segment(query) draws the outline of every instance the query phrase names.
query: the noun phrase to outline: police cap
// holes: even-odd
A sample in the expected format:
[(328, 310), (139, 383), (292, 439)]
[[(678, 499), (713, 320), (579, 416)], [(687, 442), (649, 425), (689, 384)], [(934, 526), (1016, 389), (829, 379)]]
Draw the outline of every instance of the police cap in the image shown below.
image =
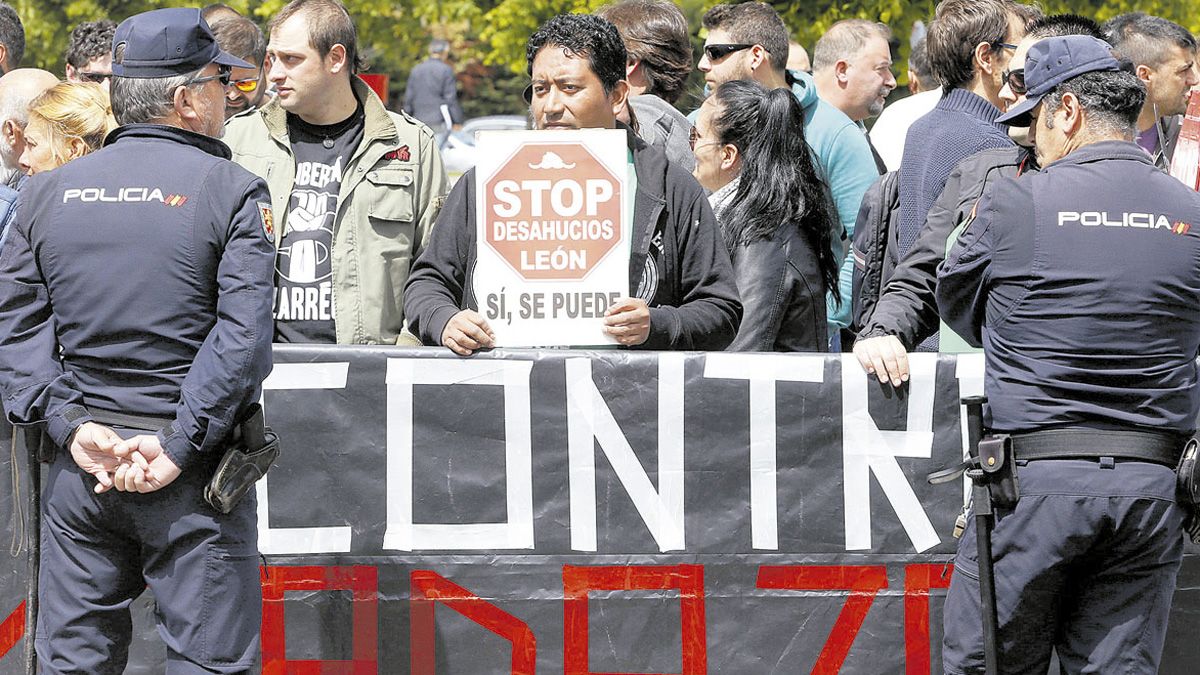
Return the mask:
[(1046, 94), (1062, 83), (1084, 73), (1100, 71), (1116, 71), (1121, 68), (1108, 43), (1090, 36), (1080, 35), (1070, 35), (1043, 39), (1033, 44), (1027, 53), (1025, 67), (1026, 99), (998, 118), (997, 122), (1014, 126), (1028, 126), (1030, 122), (1030, 113)]
[[(164, 8), (141, 13), (128, 18), (117, 27), (113, 40), (113, 59), (112, 68), (114, 76), (130, 78), (159, 78), (190, 74), (214, 62), (226, 66), (254, 69), (254, 66), (221, 50), (207, 23), (202, 17), (199, 8)], [(117, 47), (124, 44), (124, 53), (120, 62), (115, 58)]]

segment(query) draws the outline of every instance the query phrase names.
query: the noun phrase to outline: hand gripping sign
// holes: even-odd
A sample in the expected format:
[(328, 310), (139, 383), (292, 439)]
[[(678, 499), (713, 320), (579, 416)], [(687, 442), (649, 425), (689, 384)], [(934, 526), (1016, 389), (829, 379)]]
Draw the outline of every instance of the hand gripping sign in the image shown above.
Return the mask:
[(527, 131), (483, 133), (479, 135), (476, 190), (477, 218), (477, 266), (473, 274), (474, 292), (481, 312), (494, 331), (498, 346), (596, 346), (616, 343), (602, 332), (604, 312), (629, 292), (630, 221), (632, 198), (628, 186), (627, 152), (625, 131), (596, 129), (568, 131)]

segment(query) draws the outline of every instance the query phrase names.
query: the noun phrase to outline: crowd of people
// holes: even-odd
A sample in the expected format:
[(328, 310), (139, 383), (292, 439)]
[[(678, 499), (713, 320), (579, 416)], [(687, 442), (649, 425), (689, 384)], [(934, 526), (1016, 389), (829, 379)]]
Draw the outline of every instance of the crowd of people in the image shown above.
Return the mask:
[[(1016, 672), (1044, 672), (1051, 649), (1079, 672), (1127, 660), (1132, 672), (1152, 672), (1160, 654), (1185, 515), (1164, 487), (1163, 460), (1196, 425), (1200, 282), (1200, 198), (1167, 174), (1190, 90), (1197, 86), (1196, 38), (1177, 23), (1135, 12), (1104, 23), (1009, 0), (942, 0), (907, 64), (911, 98), (884, 107), (896, 84), (889, 27), (859, 18), (836, 22), (813, 46), (811, 61), (769, 3), (718, 4), (703, 15), (705, 42), (697, 62), (680, 8), (666, 0), (618, 0), (594, 13), (554, 16), (528, 38), (529, 120), (534, 129), (623, 129), (636, 188), (630, 211), (629, 290), (604, 316), (604, 332), (622, 347), (663, 350), (852, 351), (868, 374), (899, 388), (908, 380), (907, 353), (962, 344), (986, 348), (992, 429), (1012, 433), (1080, 427), (1103, 434), (1169, 430), (1172, 439), (1134, 456), (1081, 432), (1112, 476), (1079, 478), (1096, 459), (1077, 449), (1042, 456), (1027, 499), (996, 530), (999, 570), (1014, 584), (1000, 602), (1001, 648)], [(474, 170), (450, 187), (435, 134), (461, 122), (444, 42), (434, 40), (403, 112), (392, 112), (358, 76), (365, 64), (352, 17), (339, 0), (292, 0), (266, 28), (226, 6), (164, 10), (81, 24), (71, 32), (64, 76), (20, 66), (25, 39), (17, 12), (0, 2), (0, 222), (0, 383), (9, 420), (42, 428), (51, 466), (43, 513), (47, 523), (37, 645), (43, 672), (121, 672), (130, 635), (128, 606), (146, 580), (156, 593), (171, 667), (183, 672), (241, 672), (253, 666), (259, 612), (253, 492), (227, 513), (206, 506), (205, 487), (270, 370), (271, 343), (430, 345), (465, 356), (499, 345), (474, 296), (477, 196)], [(946, 616), (946, 672), (977, 672), (982, 659), (970, 559), (960, 552)], [(1062, 520), (1121, 536), (1031, 554), (1017, 536), (1041, 529), (1045, 547), (1063, 539), (1043, 517), (1054, 508)], [(678, 110), (693, 63), (705, 77), (706, 99), (688, 116)], [(1076, 479), (1088, 482), (1073, 508), (1048, 505), (1055, 489)], [(1131, 551), (1152, 543), (1154, 562), (1129, 570)], [(1123, 598), (1112, 623), (1095, 617), (1112, 598)], [(1134, 333), (1149, 356), (1120, 341)]]

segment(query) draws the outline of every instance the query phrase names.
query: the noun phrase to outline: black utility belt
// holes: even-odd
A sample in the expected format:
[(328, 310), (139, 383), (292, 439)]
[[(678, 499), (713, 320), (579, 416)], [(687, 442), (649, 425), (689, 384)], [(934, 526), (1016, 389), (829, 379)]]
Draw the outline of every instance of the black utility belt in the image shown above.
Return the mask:
[(171, 426), (173, 418), (160, 417), (130, 414), (94, 408), (88, 408), (94, 422), (108, 426), (156, 433)]
[(1150, 462), (1167, 466), (1173, 469), (1177, 467), (1187, 438), (1182, 435), (1149, 431), (1088, 429), (1082, 428), (1059, 428), (1020, 434), (1007, 435), (1015, 459), (1028, 461), (1050, 459), (1098, 459), (1103, 457)]

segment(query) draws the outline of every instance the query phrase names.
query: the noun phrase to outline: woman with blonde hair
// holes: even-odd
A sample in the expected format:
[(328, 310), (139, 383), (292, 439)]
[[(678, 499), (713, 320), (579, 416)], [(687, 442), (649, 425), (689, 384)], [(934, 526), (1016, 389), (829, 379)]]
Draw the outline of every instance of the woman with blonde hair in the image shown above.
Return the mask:
[(117, 126), (107, 93), (99, 84), (87, 83), (61, 82), (43, 93), (32, 101), (25, 133), (26, 146), (19, 159), (20, 169), (30, 175), (52, 169), (100, 148), (107, 134)]

